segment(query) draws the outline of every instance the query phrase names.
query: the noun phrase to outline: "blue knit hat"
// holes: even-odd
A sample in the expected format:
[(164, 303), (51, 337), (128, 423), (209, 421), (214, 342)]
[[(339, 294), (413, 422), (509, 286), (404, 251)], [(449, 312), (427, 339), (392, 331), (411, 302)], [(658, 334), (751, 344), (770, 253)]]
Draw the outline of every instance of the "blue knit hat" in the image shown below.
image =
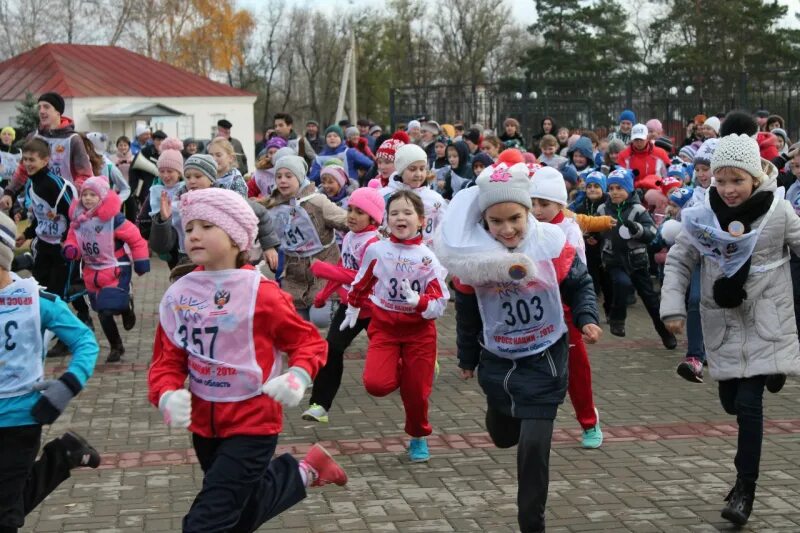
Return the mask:
[(598, 171), (592, 171), (586, 176), (585, 183), (586, 186), (593, 183), (598, 185), (605, 194), (607, 189), (606, 180), (606, 176), (602, 172)]
[(610, 173), (607, 179), (607, 188), (614, 184), (619, 186), (630, 194), (632, 194), (634, 189), (634, 182), (632, 173), (626, 169), (616, 169)]
[(633, 111), (629, 110), (630, 109), (626, 109), (620, 114), (619, 119), (618, 123), (626, 120), (631, 122), (632, 123), (636, 123), (636, 117)]
[(576, 168), (571, 164), (566, 164), (560, 171), (565, 181), (570, 183), (574, 186), (576, 186), (578, 182), (579, 177)]
[(684, 188), (676, 188), (671, 191), (668, 197), (668, 199), (680, 208), (683, 208), (686, 204), (693, 196), (693, 188), (682, 187)]
[(667, 175), (672, 177), (676, 177), (682, 181), (686, 179), (687, 176), (685, 166), (682, 164), (673, 164), (668, 167)]

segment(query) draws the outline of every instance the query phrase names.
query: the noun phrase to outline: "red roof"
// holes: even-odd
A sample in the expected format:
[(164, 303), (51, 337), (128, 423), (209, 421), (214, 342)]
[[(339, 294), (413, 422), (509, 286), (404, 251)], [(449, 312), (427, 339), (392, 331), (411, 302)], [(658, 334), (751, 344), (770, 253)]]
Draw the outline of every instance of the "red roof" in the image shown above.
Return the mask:
[(0, 100), (9, 101), (23, 100), (27, 91), (35, 95), (53, 91), (65, 97), (133, 96), (146, 97), (170, 97), (201, 96), (216, 97), (239, 96), (256, 96), (250, 92), (234, 88), (119, 47), (90, 45), (52, 44), (43, 45), (0, 63)]

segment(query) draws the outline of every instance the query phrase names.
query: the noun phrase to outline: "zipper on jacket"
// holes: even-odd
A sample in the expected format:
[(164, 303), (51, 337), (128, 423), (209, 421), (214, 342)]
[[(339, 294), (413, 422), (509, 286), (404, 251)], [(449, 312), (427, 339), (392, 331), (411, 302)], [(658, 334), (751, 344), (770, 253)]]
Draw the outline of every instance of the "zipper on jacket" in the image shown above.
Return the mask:
[(511, 415), (515, 417), (515, 402), (513, 396), (510, 392), (508, 387), (508, 383), (512, 373), (516, 369), (517, 365), (516, 360), (512, 360), (512, 368), (508, 372), (505, 377), (503, 383), (503, 387), (506, 393), (509, 397), (511, 402)]
[(545, 352), (545, 357), (547, 358), (552, 374), (553, 377), (557, 377), (557, 370), (553, 359), (549, 351), (549, 349), (548, 348)]

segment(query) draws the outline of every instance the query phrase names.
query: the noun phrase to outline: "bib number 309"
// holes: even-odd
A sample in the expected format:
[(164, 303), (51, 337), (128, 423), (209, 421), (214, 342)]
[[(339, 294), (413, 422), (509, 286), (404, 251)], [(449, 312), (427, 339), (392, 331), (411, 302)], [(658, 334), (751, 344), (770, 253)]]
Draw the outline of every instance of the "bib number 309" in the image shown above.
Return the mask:
[(534, 296), (529, 300), (520, 299), (515, 302), (503, 302), (502, 308), (506, 313), (505, 324), (509, 326), (516, 326), (517, 324), (526, 325), (530, 323), (532, 319), (537, 322), (543, 319), (544, 310), (541, 304), (541, 300), (539, 296)]

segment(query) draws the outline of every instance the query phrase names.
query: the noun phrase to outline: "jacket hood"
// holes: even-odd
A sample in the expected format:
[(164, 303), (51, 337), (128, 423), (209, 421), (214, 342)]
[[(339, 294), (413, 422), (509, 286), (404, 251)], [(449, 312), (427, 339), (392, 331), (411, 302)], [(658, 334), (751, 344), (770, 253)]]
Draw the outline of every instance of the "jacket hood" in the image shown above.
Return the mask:
[(567, 152), (568, 158), (571, 163), (573, 160), (573, 155), (576, 151), (588, 159), (587, 165), (592, 166), (594, 157), (591, 141), (588, 137), (581, 136)]
[(459, 166), (451, 170), (463, 179), (471, 179), (473, 175), (470, 162), (470, 151), (465, 141), (457, 141), (452, 145), (457, 151), (459, 158)]
[(70, 118), (62, 115), (60, 123), (56, 128), (52, 128), (48, 130), (37, 130), (39, 134), (48, 137), (53, 137), (58, 138), (67, 137), (75, 133), (74, 121)]
[[(120, 212), (122, 203), (118, 194), (113, 190), (109, 190), (104, 200), (95, 208), (94, 212), (89, 215), (92, 217), (98, 217), (101, 221), (105, 222), (113, 218)], [(81, 218), (85, 219), (88, 214), (80, 202), (80, 196), (71, 203), (69, 210), (69, 219), (78, 224), (82, 222)]]

